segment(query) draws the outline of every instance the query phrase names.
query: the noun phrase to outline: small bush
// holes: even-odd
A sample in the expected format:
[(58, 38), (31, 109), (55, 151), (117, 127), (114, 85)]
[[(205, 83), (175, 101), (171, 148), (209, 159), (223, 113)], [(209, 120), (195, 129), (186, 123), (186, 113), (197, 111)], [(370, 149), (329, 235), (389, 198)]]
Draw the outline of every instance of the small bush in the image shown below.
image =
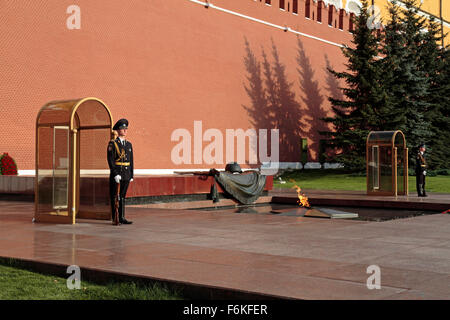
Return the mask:
[(349, 176), (354, 177), (360, 177), (364, 176), (364, 177), (366, 176), (366, 172), (364, 171), (365, 172), (359, 171), (361, 172), (354, 172), (349, 174)]
[[(437, 176), (438, 175), (448, 175), (448, 173), (441, 170), (426, 170), (426, 176), (433, 177)], [(415, 170), (413, 169), (409, 169), (408, 171), (408, 175), (411, 176), (416, 176)], [(440, 172), (444, 172), (445, 173), (440, 173)]]
[(436, 174), (439, 175), (444, 175), (446, 176), (450, 175), (450, 169), (438, 169), (440, 170), (436, 170)]

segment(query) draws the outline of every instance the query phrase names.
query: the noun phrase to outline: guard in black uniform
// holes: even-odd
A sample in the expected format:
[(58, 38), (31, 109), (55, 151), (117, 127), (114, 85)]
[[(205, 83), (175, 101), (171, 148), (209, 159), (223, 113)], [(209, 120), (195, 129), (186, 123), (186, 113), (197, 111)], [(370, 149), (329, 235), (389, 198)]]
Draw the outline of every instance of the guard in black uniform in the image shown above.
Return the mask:
[(119, 119), (112, 129), (118, 131), (118, 136), (115, 140), (111, 140), (108, 145), (107, 156), (110, 172), (109, 184), (110, 186), (110, 194), (112, 213), (112, 219), (114, 222), (114, 217), (115, 209), (114, 204), (116, 189), (116, 184), (120, 183), (119, 217), (119, 223), (124, 224), (131, 224), (132, 222), (125, 219), (125, 199), (127, 190), (130, 182), (133, 181), (133, 153), (132, 144), (125, 139), (128, 127), (128, 121), (125, 119)]
[(426, 148), (425, 144), (422, 144), (418, 147), (419, 151), (416, 157), (416, 185), (419, 198), (420, 197), (427, 197), (425, 189), (425, 182), (426, 170), (427, 166), (426, 161), (424, 155)]

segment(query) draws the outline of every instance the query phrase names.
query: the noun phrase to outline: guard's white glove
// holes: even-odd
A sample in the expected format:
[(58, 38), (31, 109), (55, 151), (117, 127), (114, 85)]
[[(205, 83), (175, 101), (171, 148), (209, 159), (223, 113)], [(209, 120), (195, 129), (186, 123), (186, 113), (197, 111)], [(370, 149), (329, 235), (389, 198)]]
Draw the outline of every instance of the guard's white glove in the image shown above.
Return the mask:
[(116, 183), (120, 183), (121, 177), (120, 175), (116, 175), (114, 178), (114, 179)]
[(130, 181), (131, 182), (135, 179), (131, 178)]
[(426, 175), (426, 171), (423, 171), (423, 175)]

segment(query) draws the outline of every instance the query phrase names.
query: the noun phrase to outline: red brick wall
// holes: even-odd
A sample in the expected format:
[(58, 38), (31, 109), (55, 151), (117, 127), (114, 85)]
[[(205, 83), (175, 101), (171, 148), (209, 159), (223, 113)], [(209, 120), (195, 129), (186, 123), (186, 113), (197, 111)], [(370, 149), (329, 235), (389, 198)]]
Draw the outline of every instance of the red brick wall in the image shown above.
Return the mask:
[[(177, 143), (169, 141), (172, 131), (178, 128), (186, 128), (192, 132), (194, 120), (203, 120), (203, 129), (218, 128), (225, 134), (225, 129), (251, 128), (251, 118), (242, 107), (251, 103), (245, 88), (247, 73), (243, 62), (246, 38), (257, 57), (261, 60), (261, 47), (265, 50), (270, 61), (272, 40), (277, 49), (296, 97), (305, 110), (305, 116), (314, 119), (307, 126), (313, 127), (306, 136), (312, 144), (319, 137), (313, 132), (320, 121), (315, 118), (314, 106), (309, 110), (304, 106), (308, 93), (302, 92), (297, 71), (297, 35), (199, 5), (188, 0), (90, 1), (43, 0), (19, 1), (1, 1), (0, 56), (0, 120), (3, 128), (0, 140), (0, 152), (7, 152), (16, 159), (20, 169), (34, 169), (35, 118), (40, 108), (48, 101), (93, 96), (102, 99), (109, 107), (115, 120), (125, 117), (130, 121), (129, 138), (133, 143), (135, 154), (135, 168), (141, 169), (207, 168), (211, 165), (174, 166), (170, 158), (171, 149)], [(299, 1), (299, 15), (281, 11), (276, 0), (269, 7), (260, 1), (246, 0), (214, 0), (215, 5), (338, 43), (349, 42), (348, 18), (345, 14), (344, 31), (327, 26), (325, 10), (320, 24), (304, 17), (304, 1)], [(301, 40), (323, 100), (322, 109), (329, 110), (325, 53), (333, 67), (342, 71), (344, 60), (339, 47), (300, 36)], [(66, 29), (67, 6), (75, 4), (81, 8), (81, 30)], [(288, 156), (288, 161), (300, 161), (300, 155), (294, 154)], [(316, 4), (312, 2), (311, 9), (316, 11)], [(313, 149), (312, 160), (317, 157)]]

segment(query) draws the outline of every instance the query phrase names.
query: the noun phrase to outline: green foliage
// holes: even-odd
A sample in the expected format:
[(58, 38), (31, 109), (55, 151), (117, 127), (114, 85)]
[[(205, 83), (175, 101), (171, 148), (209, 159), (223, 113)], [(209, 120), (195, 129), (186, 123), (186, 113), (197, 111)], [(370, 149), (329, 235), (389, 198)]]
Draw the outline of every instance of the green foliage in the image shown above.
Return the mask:
[[(426, 176), (429, 177), (434, 177), (439, 175), (444, 176), (450, 175), (450, 170), (446, 169), (441, 169), (437, 170), (426, 170)], [(416, 176), (415, 170), (410, 168), (409, 167), (408, 174), (410, 176)]]
[(399, 129), (405, 134), (409, 153), (409, 159), (414, 161), (417, 145), (422, 142), (428, 142), (432, 139), (431, 123), (426, 114), (432, 107), (428, 100), (430, 87), (430, 79), (427, 67), (431, 67), (431, 63), (426, 63), (423, 52), (429, 39), (422, 30), (426, 27), (426, 19), (418, 15), (414, 4), (415, 0), (405, 0), (406, 9), (400, 8), (396, 2), (389, 4), (389, 21), (386, 26), (382, 43), (384, 58), (381, 65), (385, 71), (384, 84), (389, 97), (389, 109), (394, 116), (396, 128), (391, 124), (391, 129)]
[(450, 169), (438, 169), (440, 170), (436, 170), (436, 173), (439, 175), (450, 175)]
[[(427, 152), (427, 160), (431, 168), (436, 169), (450, 167), (450, 147), (448, 142), (450, 141), (450, 52), (449, 47), (446, 51), (439, 50), (440, 56), (429, 54), (427, 55), (431, 57), (434, 73), (430, 73), (431, 77), (430, 93), (428, 100), (432, 107), (426, 115), (431, 123), (431, 130), (433, 135), (433, 139), (429, 141)], [(439, 28), (436, 23), (434, 23), (433, 29), (428, 33), (438, 39)]]
[(361, 172), (354, 172), (350, 174), (349, 175), (349, 176), (354, 177), (366, 177), (366, 172), (359, 171)]
[[(361, 191), (366, 191), (366, 180), (365, 173), (363, 174), (359, 172), (353, 173), (346, 170), (334, 169), (326, 170), (321, 169), (317, 170), (295, 170), (284, 172), (280, 177), (287, 183), (281, 184), (276, 180), (274, 180), (274, 188), (292, 188), (295, 184), (302, 188), (302, 190), (338, 190)], [(427, 170), (427, 191), (432, 192), (450, 193), (450, 177), (445, 175), (430, 176)], [(412, 195), (416, 192), (415, 173), (409, 178), (409, 191)]]
[(364, 191), (366, 187), (366, 180), (365, 176), (355, 177), (350, 175), (352, 174), (345, 170), (327, 170), (320, 169), (316, 170), (294, 170), (281, 175), (282, 180), (287, 182), (284, 184), (280, 184), (274, 179), (274, 187), (291, 188), (295, 185), (297, 185), (303, 189), (330, 190), (353, 190)]
[(66, 279), (55, 276), (42, 274), (30, 271), (23, 268), (20, 263), (13, 259), (0, 259), (0, 300), (62, 300), (60, 299), (69, 300), (157, 300), (180, 299), (177, 293), (171, 292), (163, 286), (155, 284), (151, 285), (140, 284), (132, 282), (112, 282), (105, 285), (101, 285), (86, 281), (81, 280), (81, 289), (77, 289), (71, 290), (67, 288)]
[(402, 119), (397, 128), (405, 133), (410, 154), (411, 166), (415, 165), (415, 155), (418, 143), (425, 142), (428, 146), (426, 156), (430, 169), (445, 168), (450, 166), (450, 147), (448, 143), (450, 139), (450, 101), (449, 52), (440, 47), (441, 41), (441, 28), (434, 20), (427, 21), (427, 19), (417, 14), (417, 8), (421, 7), (417, 0), (404, 0), (406, 9), (402, 9), (395, 2), (389, 6), (390, 19), (386, 27), (383, 45), (383, 52), (386, 56), (383, 62), (386, 72), (385, 85), (389, 94), (392, 99), (390, 108)]
[(440, 47), (442, 36), (440, 26), (433, 20), (429, 21), (416, 13), (420, 5), (418, 0), (404, 0), (405, 9), (394, 2), (388, 5), (389, 17), (382, 32), (378, 35), (366, 26), (368, 17), (367, 8), (368, 1), (364, 0), (361, 14), (356, 18), (353, 39), (354, 49), (344, 48), (343, 52), (347, 59), (347, 72), (330, 71), (336, 78), (346, 80), (347, 87), (341, 89), (346, 97), (345, 101), (329, 98), (334, 112), (333, 117), (323, 118), (325, 122), (333, 124), (335, 131), (322, 133), (328, 137), (328, 146), (339, 150), (336, 157), (327, 160), (342, 162), (347, 168), (362, 169), (365, 162), (365, 139), (369, 131), (403, 130), (409, 150), (410, 167), (414, 167), (415, 155), (418, 143), (427, 143), (427, 159), (430, 169), (450, 168), (450, 79), (450, 51)]
[(354, 48), (345, 47), (341, 50), (348, 61), (346, 71), (340, 72), (328, 69), (336, 78), (345, 80), (347, 87), (342, 89), (345, 99), (337, 99), (329, 97), (335, 116), (322, 118), (325, 122), (333, 124), (334, 130), (319, 132), (328, 138), (327, 147), (336, 150), (336, 155), (333, 160), (342, 163), (347, 169), (362, 170), (365, 166), (365, 144), (368, 133), (380, 126), (380, 119), (385, 119), (386, 105), (387, 101), (384, 89), (381, 85), (382, 74), (377, 59), (379, 52), (378, 46), (379, 38), (367, 25), (369, 15), (367, 11), (368, 3), (364, 0), (361, 12), (355, 19), (355, 28), (352, 41)]

